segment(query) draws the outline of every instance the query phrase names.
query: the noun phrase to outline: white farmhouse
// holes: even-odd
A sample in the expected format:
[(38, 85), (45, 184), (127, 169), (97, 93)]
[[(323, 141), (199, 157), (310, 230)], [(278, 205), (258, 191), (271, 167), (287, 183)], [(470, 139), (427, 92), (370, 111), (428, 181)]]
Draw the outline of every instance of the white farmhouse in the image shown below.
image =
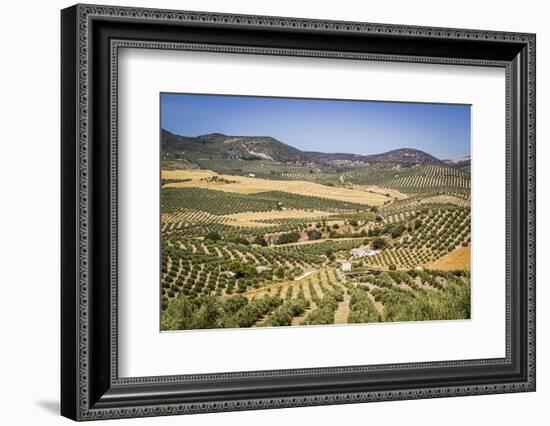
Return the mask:
[(354, 257), (370, 257), (376, 255), (378, 252), (378, 250), (372, 250), (364, 248), (355, 248), (350, 250), (350, 255)]
[(253, 173), (248, 173), (247, 176), (250, 177), (254, 178), (255, 176), (255, 174)]
[(345, 261), (341, 263), (342, 267), (342, 271), (345, 272), (350, 272), (351, 270), (351, 263), (346, 261)]

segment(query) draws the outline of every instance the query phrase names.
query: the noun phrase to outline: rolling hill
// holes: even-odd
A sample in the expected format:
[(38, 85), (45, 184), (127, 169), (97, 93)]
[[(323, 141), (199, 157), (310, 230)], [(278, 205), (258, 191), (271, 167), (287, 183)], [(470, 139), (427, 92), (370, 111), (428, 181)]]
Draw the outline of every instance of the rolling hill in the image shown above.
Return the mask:
[(178, 135), (162, 129), (162, 148), (163, 156), (170, 158), (184, 157), (188, 153), (204, 154), (211, 156), (251, 160), (268, 160), (286, 163), (336, 163), (340, 162), (364, 164), (368, 163), (395, 162), (399, 163), (420, 164), (429, 163), (441, 165), (442, 161), (427, 153), (417, 149), (405, 148), (398, 149), (375, 155), (364, 155), (344, 153), (327, 153), (302, 151), (269, 136), (230, 136), (219, 133), (213, 133), (192, 137)]
[(307, 154), (276, 139), (268, 136), (229, 136), (218, 133), (214, 133), (191, 137), (176, 135), (166, 130), (162, 130), (162, 146), (163, 154), (181, 155), (187, 152), (198, 152), (211, 155), (220, 155), (232, 158), (251, 159), (259, 159), (270, 160), (282, 162), (305, 162), (310, 160)]
[(469, 170), (471, 166), (471, 157), (469, 156), (464, 156), (454, 159), (448, 160), (444, 160), (444, 163), (453, 167)]
[(424, 151), (408, 148), (399, 148), (401, 149), (392, 150), (384, 153), (371, 155), (364, 155), (340, 153), (331, 153), (307, 152), (310, 159), (323, 162), (336, 161), (344, 161), (368, 163), (393, 162), (406, 163), (433, 163), (438, 164), (442, 161)]

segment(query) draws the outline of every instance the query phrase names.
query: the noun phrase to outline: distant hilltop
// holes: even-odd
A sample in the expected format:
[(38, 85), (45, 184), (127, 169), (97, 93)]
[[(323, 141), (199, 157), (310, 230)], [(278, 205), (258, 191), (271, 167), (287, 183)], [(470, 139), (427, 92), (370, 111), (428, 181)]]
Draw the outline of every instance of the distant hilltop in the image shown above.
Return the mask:
[(464, 157), (460, 159), (443, 161), (423, 151), (410, 148), (402, 148), (375, 155), (364, 155), (345, 153), (326, 153), (300, 150), (269, 136), (231, 136), (219, 133), (211, 133), (194, 137), (178, 135), (162, 129), (162, 146), (163, 154), (181, 155), (187, 153), (200, 153), (218, 156), (222, 155), (234, 158), (268, 160), (282, 162), (299, 162), (332, 163), (336, 162), (351, 163), (370, 163), (391, 162), (417, 164), (425, 163), (440, 164), (445, 163), (452, 166), (463, 167), (466, 161), (469, 166), (470, 157)]
[(399, 148), (401, 149), (392, 150), (384, 153), (371, 155), (363, 155), (339, 153), (306, 152), (308, 156), (316, 161), (348, 161), (369, 163), (390, 162), (413, 163), (441, 163), (441, 160), (423, 151), (409, 148)]
[(455, 159), (445, 160), (444, 161), (445, 164), (456, 167), (469, 170), (471, 165), (471, 157), (469, 156), (464, 156)]

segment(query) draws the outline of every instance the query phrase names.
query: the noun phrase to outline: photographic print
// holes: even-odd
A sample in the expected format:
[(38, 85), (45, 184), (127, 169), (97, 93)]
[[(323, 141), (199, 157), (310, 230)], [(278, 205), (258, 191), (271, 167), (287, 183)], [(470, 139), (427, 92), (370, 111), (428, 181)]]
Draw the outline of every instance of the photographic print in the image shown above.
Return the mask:
[(203, 329), (273, 327), (470, 319), (471, 305), (470, 274), (471, 268), (470, 105), (198, 94), (160, 93), (161, 192), (160, 230), (161, 246), (160, 297), (162, 331)]
[(536, 391), (536, 37), (534, 33), (357, 22), (77, 4), (61, 11), (61, 322), (61, 415), (76, 421), (470, 396)]

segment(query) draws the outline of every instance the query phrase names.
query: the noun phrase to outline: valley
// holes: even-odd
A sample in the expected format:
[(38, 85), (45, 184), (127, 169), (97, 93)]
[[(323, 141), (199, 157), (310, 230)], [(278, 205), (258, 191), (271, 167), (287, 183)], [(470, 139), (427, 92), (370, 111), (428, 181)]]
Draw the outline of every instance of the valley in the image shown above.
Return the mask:
[(228, 136), (217, 133), (193, 137), (181, 136), (162, 130), (161, 211), (162, 269), (161, 274), (162, 330), (252, 327), (297, 326), (381, 322), (470, 319), (470, 264), (471, 230), (469, 160), (442, 161), (427, 153), (409, 148), (373, 155), (301, 151), (271, 137)]

